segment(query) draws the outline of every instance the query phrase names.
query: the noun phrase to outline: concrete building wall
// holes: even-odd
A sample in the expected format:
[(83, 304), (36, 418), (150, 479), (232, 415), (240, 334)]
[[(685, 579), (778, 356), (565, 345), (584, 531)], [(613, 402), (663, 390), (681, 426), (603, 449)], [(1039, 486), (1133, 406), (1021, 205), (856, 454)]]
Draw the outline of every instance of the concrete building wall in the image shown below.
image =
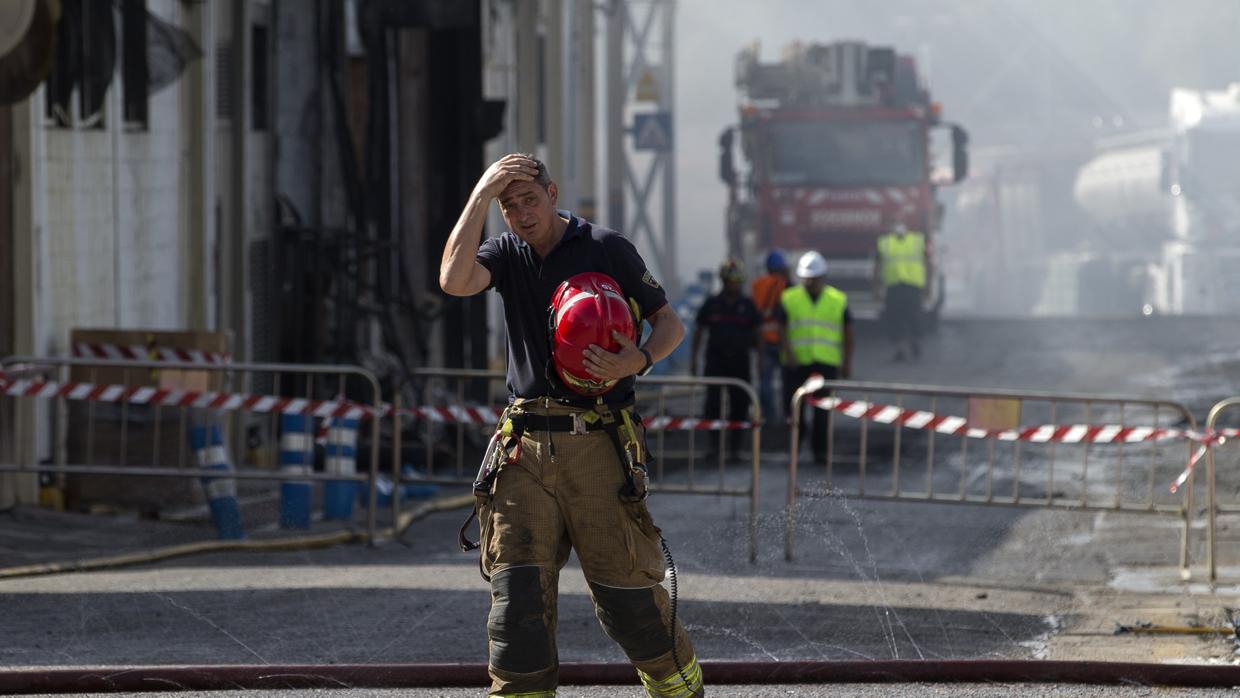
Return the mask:
[[(41, 321), (51, 344), (39, 350), (64, 354), (72, 327), (137, 327), (169, 330), (186, 326), (179, 252), (186, 243), (180, 211), (185, 203), (182, 181), (186, 174), (182, 161), (188, 138), (180, 116), (181, 94), (174, 84), (150, 96), (148, 124), (145, 129), (121, 121), (121, 80), (120, 61), (105, 103), (103, 128), (42, 126), (46, 199), (46, 273), (38, 281), (48, 301)], [(148, 9), (157, 16), (179, 26), (184, 23), (182, 5), (174, 0), (149, 0)], [(42, 90), (33, 99), (42, 102)]]
[[(102, 105), (102, 122), (82, 123), (74, 105), (67, 126), (48, 117), (46, 85), (9, 110), (11, 121), (0, 135), (13, 143), (11, 264), (10, 350), (16, 353), (50, 356), (68, 355), (70, 331), (77, 327), (227, 330), (217, 302), (218, 288), (238, 271), (219, 263), (221, 221), (244, 220), (252, 228), (266, 230), (270, 223), (271, 185), (247, 188), (246, 212), (231, 213), (224, 192), (233, 191), (236, 172), (220, 152), (232, 142), (216, 142), (217, 124), (227, 131), (230, 121), (218, 119), (218, 50), (221, 9), (233, 9), (241, 3), (187, 3), (180, 0), (146, 0), (149, 13), (189, 34), (201, 52), (173, 82), (148, 96), (146, 124), (123, 123), (123, 36), (118, 34), (115, 70)], [(14, 407), (22, 417), (0, 424), (0, 461), (33, 463), (53, 457), (50, 402), (25, 400)], [(37, 492), (32, 476), (0, 475), (0, 503), (33, 501)], [(265, 138), (259, 138), (254, 152), (245, 155), (256, 182), (270, 179), (269, 152)], [(249, 84), (231, 90), (240, 99)]]

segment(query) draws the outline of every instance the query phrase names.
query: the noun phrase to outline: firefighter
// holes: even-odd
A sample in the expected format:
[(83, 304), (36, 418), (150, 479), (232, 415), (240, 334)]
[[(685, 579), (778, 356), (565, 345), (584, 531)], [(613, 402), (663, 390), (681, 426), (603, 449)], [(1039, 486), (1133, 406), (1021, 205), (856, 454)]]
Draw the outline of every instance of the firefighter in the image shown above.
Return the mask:
[[(556, 208), (558, 190), (543, 164), (528, 154), (510, 154), (493, 163), (480, 178), (446, 244), (441, 261), (439, 284), (450, 295), (470, 296), (494, 287), (503, 300), (508, 350), (507, 381), (511, 398), (475, 484), (481, 533), (481, 569), (490, 582), (492, 602), (488, 620), (490, 696), (554, 696), (558, 682), (556, 632), (558, 575), (575, 549), (602, 627), (632, 661), (649, 696), (704, 696), (701, 672), (691, 644), (661, 583), (666, 573), (659, 532), (646, 508), (641, 422), (633, 410), (635, 376), (670, 354), (683, 338), (684, 326), (632, 244), (620, 234)], [(573, 323), (577, 316), (561, 305), (549, 318), (549, 307), (560, 284), (584, 272), (600, 272), (611, 278), (653, 329), (641, 346), (618, 327), (559, 327), (548, 333), (549, 319)], [(613, 336), (615, 351), (593, 343), (553, 355), (553, 336)], [(491, 201), (496, 199), (510, 231), (479, 244)], [(588, 373), (576, 392), (564, 383), (562, 370)]]
[(790, 286), (789, 273), (785, 256), (780, 250), (772, 250), (767, 256), (765, 265), (767, 273), (754, 280), (752, 287), (752, 298), (763, 319), (759, 349), (759, 397), (764, 420), (769, 424), (775, 424), (784, 410), (779, 408), (779, 402), (776, 398), (775, 378), (782, 364), (782, 348), (779, 325), (775, 318), (776, 310), (779, 306), (782, 293)]
[[(745, 275), (742, 265), (732, 258), (723, 262), (719, 270), (722, 287), (721, 292), (707, 299), (697, 313), (691, 341), (691, 375), (699, 375), (699, 356), (704, 334), (708, 335), (703, 376), (734, 378), (751, 383), (751, 352), (759, 349), (759, 332), (761, 318), (752, 300), (743, 294)], [(733, 421), (747, 420), (750, 407), (749, 393), (739, 387), (729, 387), (727, 391), (729, 404), (727, 419)], [(721, 400), (722, 388), (717, 386), (708, 386), (704, 410), (705, 419), (723, 419)], [(739, 456), (742, 435), (742, 430), (730, 430), (728, 437), (727, 460), (734, 460)], [(763, 357), (758, 354), (759, 374), (763, 373)]]
[[(829, 380), (850, 378), (854, 340), (851, 314), (846, 295), (841, 291), (825, 283), (828, 263), (819, 252), (811, 251), (803, 254), (797, 265), (797, 275), (802, 283), (783, 292), (778, 314), (791, 387), (794, 391), (814, 373)], [(811, 441), (815, 461), (825, 459), (827, 435), (825, 414), (811, 409), (813, 421)], [(815, 394), (819, 397), (826, 397), (830, 391), (824, 390)]]
[(925, 262), (925, 238), (921, 232), (908, 230), (902, 222), (893, 225), (890, 233), (880, 236), (877, 242), (876, 285), (880, 287), (884, 299), (883, 316), (889, 336), (896, 348), (892, 361), (903, 361), (909, 356), (917, 359), (920, 355), (920, 324), (926, 275)]

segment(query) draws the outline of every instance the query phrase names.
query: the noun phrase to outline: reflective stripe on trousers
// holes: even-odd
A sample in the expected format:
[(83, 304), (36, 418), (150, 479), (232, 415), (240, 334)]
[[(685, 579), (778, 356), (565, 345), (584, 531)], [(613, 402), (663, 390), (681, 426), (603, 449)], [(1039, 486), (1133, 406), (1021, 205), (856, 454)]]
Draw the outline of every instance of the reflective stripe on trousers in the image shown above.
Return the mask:
[(655, 698), (693, 698), (704, 695), (703, 681), (701, 668), (694, 655), (680, 671), (660, 681), (656, 681), (642, 672), (638, 672), (648, 696)]

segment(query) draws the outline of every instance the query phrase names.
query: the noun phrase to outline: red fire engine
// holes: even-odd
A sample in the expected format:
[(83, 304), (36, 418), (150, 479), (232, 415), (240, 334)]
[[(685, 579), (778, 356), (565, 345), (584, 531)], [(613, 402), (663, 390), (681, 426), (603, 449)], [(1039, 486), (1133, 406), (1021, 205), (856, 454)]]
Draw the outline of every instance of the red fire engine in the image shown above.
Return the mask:
[[(740, 91), (740, 140), (747, 171), (738, 174), (732, 159), (733, 128), (726, 129), (720, 139), (721, 152), (720, 175), (730, 188), (727, 221), (729, 253), (757, 268), (765, 251), (776, 248), (794, 254), (814, 249), (825, 255), (829, 264), (828, 282), (849, 294), (854, 313), (874, 314), (874, 255), (877, 238), (898, 222), (927, 235), (927, 311), (936, 314), (943, 302), (941, 273), (935, 268), (932, 251), (943, 214), (936, 187), (960, 181), (967, 173), (967, 135), (961, 126), (940, 122), (940, 109), (921, 84), (913, 57), (896, 54), (895, 49), (847, 41), (827, 44), (791, 45), (780, 62), (761, 63), (756, 46), (739, 53), (735, 82)], [(946, 167), (936, 166), (931, 137), (938, 128), (950, 132), (951, 163)]]

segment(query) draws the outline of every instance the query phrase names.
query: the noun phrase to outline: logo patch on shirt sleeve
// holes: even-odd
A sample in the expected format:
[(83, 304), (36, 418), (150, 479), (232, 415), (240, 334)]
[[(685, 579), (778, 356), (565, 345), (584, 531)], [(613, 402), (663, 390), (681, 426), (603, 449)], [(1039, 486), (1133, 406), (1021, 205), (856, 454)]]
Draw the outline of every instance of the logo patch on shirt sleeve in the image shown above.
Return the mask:
[(648, 269), (642, 277), (642, 281), (648, 285), (655, 289), (662, 290), (660, 285), (655, 279), (652, 275)]

